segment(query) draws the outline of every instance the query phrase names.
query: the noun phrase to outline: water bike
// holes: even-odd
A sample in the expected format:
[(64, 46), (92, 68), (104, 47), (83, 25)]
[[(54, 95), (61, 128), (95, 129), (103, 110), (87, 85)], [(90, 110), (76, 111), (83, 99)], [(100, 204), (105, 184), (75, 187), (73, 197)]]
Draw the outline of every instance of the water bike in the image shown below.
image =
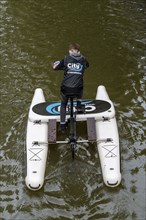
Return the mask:
[[(31, 103), (29, 112), (28, 117), (26, 137), (26, 157), (27, 169), (25, 181), (27, 186), (30, 190), (37, 190), (41, 189), (44, 183), (47, 157), (49, 145), (54, 144), (68, 144), (71, 146), (72, 158), (74, 159), (75, 155), (75, 151), (77, 144), (82, 143), (96, 143), (97, 148), (100, 160), (101, 167), (103, 178), (104, 183), (109, 187), (115, 187), (119, 185), (121, 181), (120, 160), (120, 153), (119, 138), (116, 120), (115, 115), (115, 111), (114, 106), (108, 95), (106, 90), (104, 86), (100, 85), (97, 89), (96, 97), (95, 100), (83, 100), (82, 102), (83, 110), (79, 113), (74, 100), (74, 96), (70, 96), (70, 101), (68, 102), (66, 119), (69, 123), (69, 136), (64, 140), (58, 140), (57, 135), (57, 123), (60, 123), (60, 102), (46, 102), (43, 91), (40, 87), (36, 89)], [(85, 121), (87, 125), (87, 140), (82, 140), (78, 139), (76, 131), (76, 124), (79, 121)]]

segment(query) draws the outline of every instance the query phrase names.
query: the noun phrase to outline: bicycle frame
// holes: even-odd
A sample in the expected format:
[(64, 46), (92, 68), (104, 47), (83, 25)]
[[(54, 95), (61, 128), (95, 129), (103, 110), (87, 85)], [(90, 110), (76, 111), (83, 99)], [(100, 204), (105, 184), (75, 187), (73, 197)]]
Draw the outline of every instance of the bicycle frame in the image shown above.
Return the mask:
[(70, 108), (70, 117), (69, 122), (70, 120), (70, 128), (69, 141), (71, 148), (72, 154), (72, 158), (74, 159), (76, 144), (77, 146), (76, 140), (77, 142), (76, 133), (76, 118), (73, 111), (73, 99), (71, 96), (70, 101), (71, 105), (70, 106), (71, 110)]

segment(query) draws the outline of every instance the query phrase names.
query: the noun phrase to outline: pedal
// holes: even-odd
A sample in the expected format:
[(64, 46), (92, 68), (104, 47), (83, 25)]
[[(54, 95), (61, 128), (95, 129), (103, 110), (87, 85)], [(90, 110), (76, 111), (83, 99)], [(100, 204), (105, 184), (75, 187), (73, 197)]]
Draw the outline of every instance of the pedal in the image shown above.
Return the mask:
[(85, 105), (81, 105), (81, 108), (77, 108), (77, 114), (84, 114), (85, 112)]

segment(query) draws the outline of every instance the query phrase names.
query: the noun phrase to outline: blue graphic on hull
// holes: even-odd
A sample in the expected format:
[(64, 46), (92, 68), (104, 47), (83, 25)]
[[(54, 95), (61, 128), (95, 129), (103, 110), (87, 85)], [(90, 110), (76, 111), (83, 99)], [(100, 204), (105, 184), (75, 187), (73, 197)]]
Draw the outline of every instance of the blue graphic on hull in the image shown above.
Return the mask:
[[(46, 109), (47, 112), (53, 115), (59, 115), (60, 114), (60, 110), (61, 102), (57, 102), (53, 103), (47, 106)], [(84, 105), (91, 103), (93, 101), (91, 100), (89, 101), (84, 101), (80, 103)], [(76, 100), (74, 103), (74, 106), (78, 105), (77, 104)], [(66, 104), (69, 105), (70, 105), (70, 101)]]
[(58, 108), (61, 104), (61, 102), (56, 102), (58, 103), (54, 103), (48, 106), (47, 105), (46, 111), (50, 113), (51, 114), (56, 114), (54, 115), (58, 114), (59, 116), (60, 112), (59, 112), (55, 109), (59, 109)]

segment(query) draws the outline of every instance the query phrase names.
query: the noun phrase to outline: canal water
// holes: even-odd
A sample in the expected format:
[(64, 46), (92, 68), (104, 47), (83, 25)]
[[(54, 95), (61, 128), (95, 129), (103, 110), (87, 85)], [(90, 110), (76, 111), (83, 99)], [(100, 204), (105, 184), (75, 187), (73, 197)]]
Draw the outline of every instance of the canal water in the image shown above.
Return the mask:
[[(145, 139), (146, 131), (146, 42), (146, 0), (75, 0), (0, 0), (1, 18), (0, 24), (1, 38), (1, 84), (0, 88), (1, 94), (1, 122), (0, 126), (1, 148), (0, 156), (1, 160), (0, 197), (1, 203), (0, 214), (1, 220), (70, 220), (146, 220), (146, 143)], [(70, 148), (64, 145), (55, 145), (49, 147), (44, 187), (39, 192), (33, 192), (27, 189), (25, 183), (25, 132), (29, 107), (35, 89), (39, 87), (43, 89), (46, 100), (55, 101), (60, 100), (59, 89), (64, 72), (52, 72), (51, 62), (61, 59), (68, 53), (68, 45), (72, 42), (78, 42), (81, 46), (81, 52), (89, 59), (90, 67), (86, 72), (84, 78), (84, 99), (95, 98), (96, 90), (99, 85), (104, 85), (115, 107), (120, 140), (122, 182), (117, 188), (109, 188), (104, 185), (102, 177), (98, 153), (95, 145), (81, 145), (76, 154), (76, 159), (72, 162)], [(82, 138), (85, 133), (85, 128), (81, 124), (80, 132)]]

